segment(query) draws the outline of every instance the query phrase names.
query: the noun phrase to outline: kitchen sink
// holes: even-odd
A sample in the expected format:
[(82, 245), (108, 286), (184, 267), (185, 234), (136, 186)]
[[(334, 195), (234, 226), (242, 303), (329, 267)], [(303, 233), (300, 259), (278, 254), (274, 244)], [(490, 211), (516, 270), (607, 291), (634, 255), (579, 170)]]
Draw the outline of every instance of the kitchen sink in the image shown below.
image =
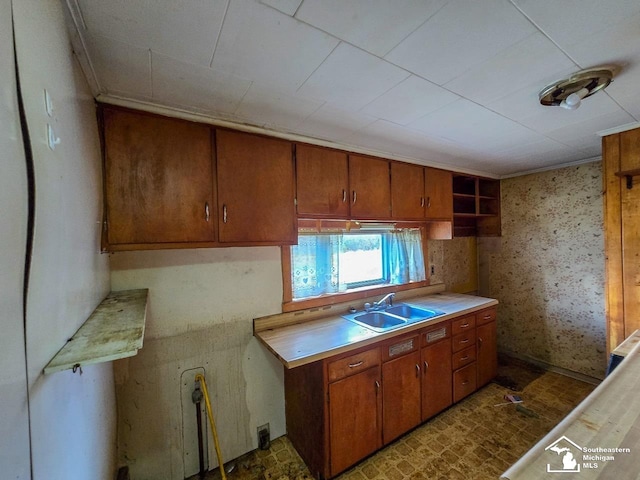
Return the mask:
[(400, 304), (395, 306), (387, 308), (384, 312), (400, 316), (410, 321), (419, 320), (423, 320), (435, 317), (445, 313), (440, 311), (420, 308), (405, 304)]
[(391, 314), (376, 311), (374, 312), (361, 313), (344, 316), (347, 319), (362, 326), (369, 328), (375, 331), (380, 332), (407, 324), (407, 320)]
[(343, 316), (343, 318), (370, 329), (379, 332), (383, 332), (395, 328), (419, 321), (430, 319), (444, 314), (445, 313), (437, 310), (424, 309), (405, 304), (400, 304), (380, 311), (361, 312)]

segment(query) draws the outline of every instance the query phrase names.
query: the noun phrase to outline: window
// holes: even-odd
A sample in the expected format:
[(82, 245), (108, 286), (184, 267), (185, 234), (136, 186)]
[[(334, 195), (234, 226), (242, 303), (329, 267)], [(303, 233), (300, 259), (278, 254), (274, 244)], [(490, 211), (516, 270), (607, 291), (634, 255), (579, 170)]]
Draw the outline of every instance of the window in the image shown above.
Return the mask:
[(299, 233), (298, 244), (290, 248), (291, 264), (291, 291), (293, 301), (323, 295), (347, 292), (368, 287), (375, 287), (406, 284), (426, 280), (422, 243), (422, 235), (420, 229), (404, 229), (398, 230), (363, 231), (338, 233), (337, 234)]

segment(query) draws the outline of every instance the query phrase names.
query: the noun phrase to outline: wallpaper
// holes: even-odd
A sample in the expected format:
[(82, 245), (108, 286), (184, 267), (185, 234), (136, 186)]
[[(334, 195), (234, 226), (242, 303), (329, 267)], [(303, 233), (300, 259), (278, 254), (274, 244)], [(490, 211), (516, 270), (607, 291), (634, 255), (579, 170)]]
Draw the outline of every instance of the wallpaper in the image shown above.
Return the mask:
[(460, 293), (474, 293), (478, 289), (477, 254), (476, 237), (461, 237), (450, 240), (429, 240), (428, 245), (429, 267), (429, 277), (431, 284), (445, 283), (447, 290)]
[(594, 377), (603, 378), (606, 366), (606, 335), (604, 293), (604, 263), (603, 214), (601, 161), (503, 180), (501, 184), (502, 206), (502, 237), (479, 239), (480, 293), (499, 300), (498, 339), (500, 350)]

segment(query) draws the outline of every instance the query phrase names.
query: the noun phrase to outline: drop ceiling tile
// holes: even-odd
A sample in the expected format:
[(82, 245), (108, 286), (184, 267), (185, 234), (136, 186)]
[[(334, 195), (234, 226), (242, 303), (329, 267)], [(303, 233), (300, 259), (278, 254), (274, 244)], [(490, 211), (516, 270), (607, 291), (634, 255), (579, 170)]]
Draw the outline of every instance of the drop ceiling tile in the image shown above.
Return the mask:
[(460, 75), (470, 68), (486, 60), (535, 32), (533, 25), (507, 0), (452, 0), (420, 27), (385, 56), (387, 60), (437, 84), (441, 85)]
[(586, 43), (591, 44), (590, 37), (600, 31), (624, 21), (634, 15), (640, 13), (640, 2), (635, 0), (514, 0), (515, 4), (544, 32), (563, 48), (579, 39), (585, 39)]
[(261, 3), (268, 5), (290, 16), (293, 16), (299, 7), (303, 0), (260, 0)]
[(283, 90), (295, 91), (314, 71), (332, 51), (338, 45), (338, 41), (329, 35), (264, 5), (248, 0), (232, 0), (230, 5), (211, 66), (215, 70), (219, 70)]
[(433, 136), (444, 138), (456, 143), (476, 148), (494, 148), (507, 142), (513, 142), (530, 141), (536, 138), (538, 134), (518, 124), (466, 99), (461, 99), (411, 123), (409, 127)]
[(539, 32), (534, 34), (504, 50), (495, 56), (472, 68), (453, 80), (445, 84), (446, 88), (462, 96), (480, 103), (491, 102), (520, 89), (524, 85), (536, 83), (543, 87), (542, 82), (549, 77), (554, 78), (558, 71), (580, 70), (569, 58), (548, 39)]
[(151, 98), (152, 93), (151, 82), (150, 53), (148, 49), (144, 49), (101, 36), (84, 34), (85, 41), (93, 67), (100, 84), (101, 92), (129, 96), (137, 98)]
[(409, 76), (408, 73), (364, 51), (342, 42), (300, 88), (297, 92), (301, 95), (326, 101), (345, 109), (358, 110)]
[(406, 125), (431, 112), (460, 98), (460, 97), (432, 83), (413, 75), (412, 75), (364, 107), (362, 112), (402, 125)]
[(314, 112), (299, 125), (296, 130), (299, 133), (308, 135), (312, 137), (322, 139), (334, 141), (340, 141), (351, 135), (356, 131), (376, 121), (377, 118), (363, 113), (346, 111), (335, 107), (325, 103), (323, 106)]
[(593, 147), (595, 145), (601, 146), (601, 138), (596, 132), (605, 130), (633, 122), (634, 118), (623, 110), (620, 109), (611, 113), (592, 117), (580, 122), (572, 123), (566, 126), (557, 128), (547, 133), (547, 136), (556, 140), (570, 147), (581, 148)]
[(448, 0), (411, 0), (399, 2), (391, 2), (387, 0), (352, 0), (348, 2), (341, 0), (305, 0), (296, 15), (299, 19), (336, 36), (373, 54), (383, 56), (442, 7)]
[(235, 114), (239, 118), (251, 124), (273, 128), (283, 128), (289, 131), (295, 130), (306, 118), (322, 106), (322, 102), (306, 99), (267, 87), (254, 84), (248, 90)]
[(196, 109), (213, 113), (232, 113), (236, 111), (243, 97), (251, 85), (250, 81), (236, 76), (215, 71), (208, 67), (190, 65), (173, 58), (152, 52), (153, 99), (161, 103)]
[(209, 65), (213, 51), (223, 20), (227, 0), (184, 0), (177, 2), (170, 0), (140, 0), (136, 1), (126, 0), (77, 0), (89, 33), (109, 37), (128, 44), (156, 51), (193, 64)]

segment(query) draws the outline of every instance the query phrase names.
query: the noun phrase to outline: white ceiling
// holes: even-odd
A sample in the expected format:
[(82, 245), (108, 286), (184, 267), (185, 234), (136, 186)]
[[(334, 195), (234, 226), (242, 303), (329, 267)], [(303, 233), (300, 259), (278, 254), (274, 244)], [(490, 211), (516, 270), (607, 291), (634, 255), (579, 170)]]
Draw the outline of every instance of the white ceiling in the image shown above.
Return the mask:
[[(413, 161), (499, 176), (574, 162), (601, 155), (600, 138), (596, 132), (640, 121), (640, 0), (147, 0), (66, 0), (71, 19), (73, 43), (97, 96), (102, 99), (127, 99), (203, 114), (213, 118), (247, 124)], [(580, 69), (612, 64), (620, 69), (612, 84), (573, 111), (539, 105), (538, 92), (546, 85)]]

